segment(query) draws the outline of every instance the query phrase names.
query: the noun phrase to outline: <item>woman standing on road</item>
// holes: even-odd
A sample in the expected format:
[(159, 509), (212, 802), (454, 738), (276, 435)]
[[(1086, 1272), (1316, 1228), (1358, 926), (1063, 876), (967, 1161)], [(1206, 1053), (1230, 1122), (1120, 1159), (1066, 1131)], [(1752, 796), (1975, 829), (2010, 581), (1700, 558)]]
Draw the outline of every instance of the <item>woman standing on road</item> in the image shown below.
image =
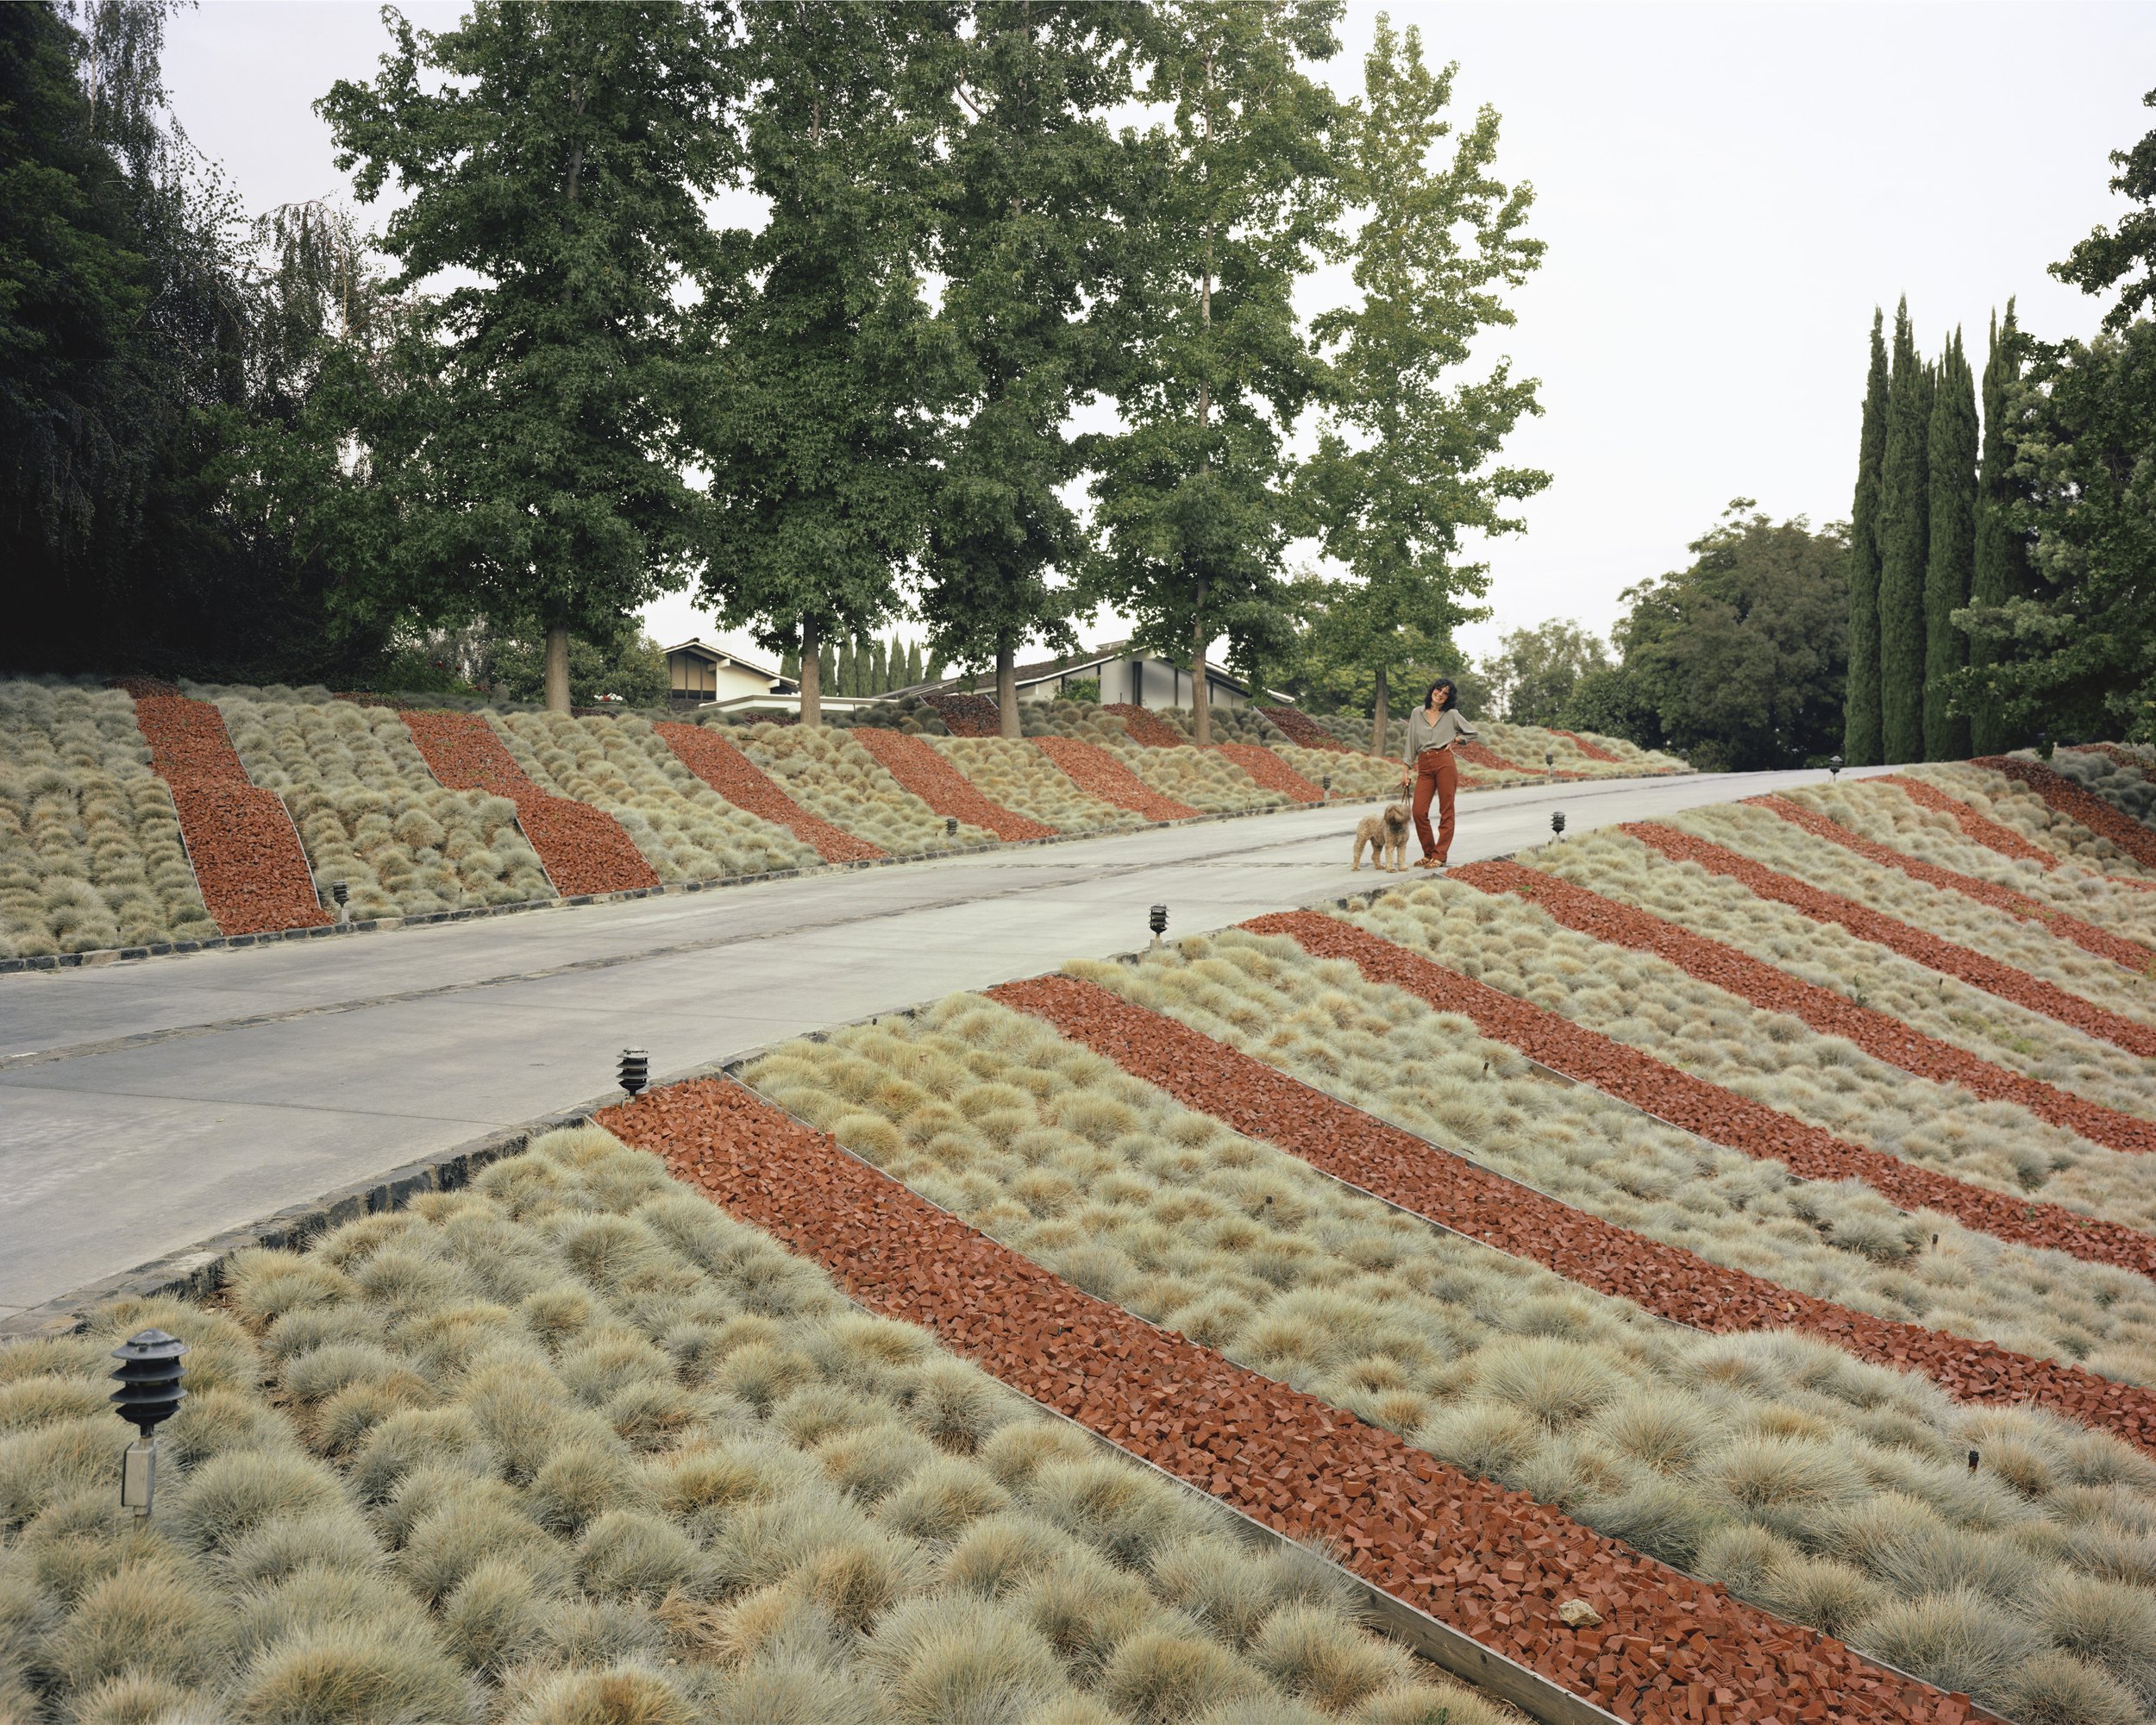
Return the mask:
[[(1454, 832), (1457, 767), (1453, 745), (1457, 740), (1476, 741), (1476, 734), (1458, 712), (1456, 686), (1450, 679), (1441, 678), (1430, 686), (1425, 703), (1408, 717), (1403, 762), (1402, 789), (1413, 783), (1413, 815), (1422, 852), (1416, 866), (1445, 869)], [(1434, 841), (1428, 815), (1433, 790), (1439, 804), (1439, 825)]]

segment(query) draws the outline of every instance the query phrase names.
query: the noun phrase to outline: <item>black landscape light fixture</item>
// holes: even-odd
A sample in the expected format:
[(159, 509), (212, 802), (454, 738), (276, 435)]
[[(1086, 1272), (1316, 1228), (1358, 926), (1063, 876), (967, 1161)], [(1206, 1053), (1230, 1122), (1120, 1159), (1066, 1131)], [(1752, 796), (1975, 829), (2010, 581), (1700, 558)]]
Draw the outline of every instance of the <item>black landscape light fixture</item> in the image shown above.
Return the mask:
[(1149, 917), (1149, 925), (1153, 937), (1153, 944), (1157, 944), (1168, 925), (1168, 907), (1163, 904), (1155, 904), (1150, 908)]
[(956, 816), (946, 816), (946, 827), (947, 836), (956, 837), (959, 823)]
[(331, 888), (331, 897), (337, 908), (337, 920), (342, 923), (348, 919), (348, 883), (342, 879), (333, 882)]
[(1321, 776), (1321, 789), (1329, 794), (1331, 787), (1331, 775), (1327, 774)]
[(1980, 1460), (1980, 1452), (1973, 1448), (1967, 1452), (1967, 1462), (1969, 1471), (1973, 1474), (1978, 1470)]
[(1551, 820), (1551, 825), (1553, 835), (1561, 837), (1565, 830), (1566, 819), (1563, 810), (1552, 811)]
[(154, 1327), (136, 1333), (110, 1355), (122, 1363), (111, 1376), (121, 1386), (110, 1398), (120, 1418), (135, 1426), (139, 1435), (123, 1452), (121, 1503), (140, 1519), (147, 1519), (152, 1511), (156, 1458), (155, 1428), (174, 1414), (187, 1393), (180, 1387), (181, 1358), (189, 1351), (184, 1341)]
[(1843, 757), (1838, 754), (1830, 757), (1828, 763), (1831, 782), (1838, 782), (1838, 775), (1845, 764)]
[(1554, 755), (1553, 749), (1545, 746), (1545, 768), (1553, 777), (1554, 772)]
[(618, 1059), (617, 1081), (619, 1087), (633, 1099), (647, 1088), (649, 1081), (649, 1057), (646, 1051), (640, 1049), (624, 1049)]

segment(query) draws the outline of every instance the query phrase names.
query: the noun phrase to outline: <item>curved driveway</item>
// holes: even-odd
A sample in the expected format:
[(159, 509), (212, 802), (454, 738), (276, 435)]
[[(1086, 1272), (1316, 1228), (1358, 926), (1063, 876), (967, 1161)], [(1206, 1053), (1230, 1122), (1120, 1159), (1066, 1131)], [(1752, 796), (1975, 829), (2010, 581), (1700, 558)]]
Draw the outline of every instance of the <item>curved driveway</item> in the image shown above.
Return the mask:
[[(1196, 932), (1398, 879), (1348, 869), (1358, 803), (673, 896), (78, 970), (0, 976), (0, 1319), (223, 1230), (496, 1129), (572, 1106), (606, 1089), (624, 1045), (647, 1047), (656, 1076), (680, 1071), (812, 1028), (1144, 945), (1149, 906), (1168, 904), (1171, 934)], [(1463, 796), (1456, 861), (1510, 853), (1547, 837), (1551, 810), (1563, 808), (1574, 831), (1822, 779), (1817, 772), (1600, 781)]]

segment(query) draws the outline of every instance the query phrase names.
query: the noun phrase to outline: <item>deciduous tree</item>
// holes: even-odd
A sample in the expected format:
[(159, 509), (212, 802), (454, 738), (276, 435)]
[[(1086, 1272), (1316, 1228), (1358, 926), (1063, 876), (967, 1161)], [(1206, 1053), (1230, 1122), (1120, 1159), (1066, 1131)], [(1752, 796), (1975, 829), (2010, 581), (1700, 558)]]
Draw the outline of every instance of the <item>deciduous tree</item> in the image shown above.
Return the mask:
[(1608, 649), (1600, 638), (1572, 620), (1558, 618), (1532, 628), (1512, 630), (1503, 637), (1499, 651), (1481, 666), (1493, 703), (1508, 723), (1546, 726), (1558, 724), (1575, 686), (1586, 675), (1611, 668)]

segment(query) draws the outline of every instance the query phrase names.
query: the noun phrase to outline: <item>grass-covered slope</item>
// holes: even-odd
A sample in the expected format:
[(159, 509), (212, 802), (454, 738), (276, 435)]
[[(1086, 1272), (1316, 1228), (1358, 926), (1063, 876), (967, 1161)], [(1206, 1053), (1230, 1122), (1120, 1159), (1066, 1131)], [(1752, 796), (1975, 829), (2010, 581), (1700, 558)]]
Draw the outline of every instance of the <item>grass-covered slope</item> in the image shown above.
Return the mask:
[(150, 753), (125, 692), (57, 681), (0, 681), (0, 957), (26, 957), (212, 937), (217, 932), (186, 856), (172, 796), (149, 766)]
[[(2140, 1630), (2098, 1653), (2079, 1615), (2156, 1627), (2156, 1603), (2106, 1554), (2132, 1545), (2156, 1510), (2156, 1464), (2108, 1438), (2032, 1412), (1962, 1408), (1927, 1381), (1859, 1364), (1824, 1344), (1788, 1336), (1695, 1336), (1391, 1211), (1169, 1099), (1037, 1022), (961, 996), (919, 1015), (779, 1051), (749, 1074), (760, 1088), (912, 1187), (1089, 1291), (1384, 1425), (1450, 1461), (1521, 1490), (1639, 1547), (1722, 1581), (1739, 1594), (2030, 1718), (2052, 1717), (2062, 1697), (2113, 1718), (2141, 1716)], [(2003, 1464), (1972, 1477), (1963, 1458), (1973, 1445)]]
[[(1418, 1675), (1406, 1656), (1364, 1632), (1322, 1565), (1248, 1548), (1206, 1505), (1037, 1410), (909, 1327), (862, 1315), (816, 1270), (668, 1179), (656, 1160), (589, 1129), (552, 1135), (461, 1192), (346, 1226), (307, 1253), (250, 1252), (237, 1264), (222, 1312), (163, 1302), (108, 1312), (85, 1337), (0, 1350), (0, 1713), (90, 1725), (224, 1718), (361, 1725), (495, 1720), (522, 1725), (686, 1725), (705, 1720), (846, 1725), (967, 1720), (1025, 1725), (1311, 1725), (1329, 1717), (1369, 1725), (1497, 1725), (1497, 1709)], [(144, 1532), (122, 1523), (111, 1480), (122, 1430), (103, 1406), (103, 1348), (147, 1322), (188, 1339), (192, 1398), (166, 1431), (158, 1513)]]

